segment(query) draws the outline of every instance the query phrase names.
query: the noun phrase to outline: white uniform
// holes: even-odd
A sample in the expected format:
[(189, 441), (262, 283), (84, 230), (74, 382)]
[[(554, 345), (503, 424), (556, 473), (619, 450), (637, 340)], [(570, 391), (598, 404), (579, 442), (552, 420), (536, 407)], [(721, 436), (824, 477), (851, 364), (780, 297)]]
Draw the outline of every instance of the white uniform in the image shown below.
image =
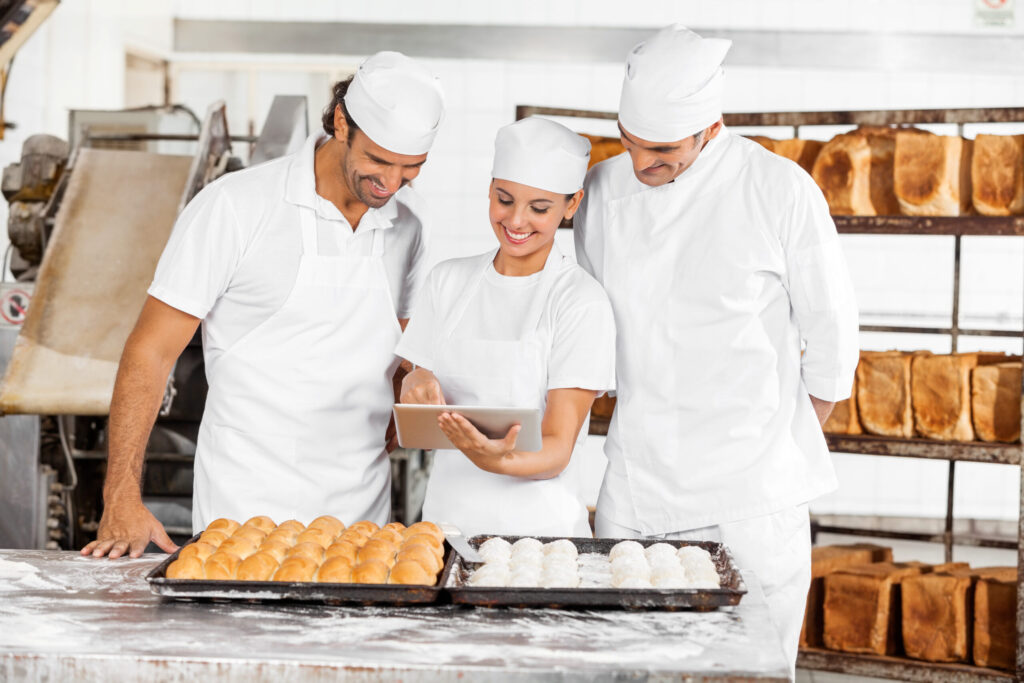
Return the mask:
[[(526, 277), (508, 277), (498, 274), (493, 265), (495, 252), (443, 262), (433, 270), (396, 353), (435, 374), (449, 404), (527, 406), (545, 407), (547, 391), (564, 388), (580, 388), (603, 392), (614, 388), (614, 323), (607, 297), (594, 280), (553, 246), (544, 270)], [(456, 449), (436, 452), (423, 509), (424, 517), (457, 525), (468, 535), (487, 533), (525, 535), (590, 536), (586, 507), (580, 498), (577, 464), (572, 460), (566, 470), (552, 479), (534, 480), (484, 472)]]
[(320, 514), (332, 514), (348, 521), (365, 518), (384, 523), (390, 512), (390, 467), (383, 443), (393, 398), (391, 378), (398, 362), (391, 353), (400, 335), (398, 317), (407, 317), (422, 274), (425, 245), (418, 198), (406, 187), (381, 209), (369, 209), (355, 231), (335, 206), (315, 193), (314, 152), (324, 135), (314, 133), (297, 153), (224, 177), (202, 191), (181, 214), (157, 269), (149, 295), (202, 320), (205, 368), (210, 387), (197, 445), (192, 525), (198, 530), (217, 517), (243, 518), (264, 513), (279, 521), (293, 517), (306, 522)]
[[(575, 219), (578, 261), (606, 287), (616, 316), (618, 400), (605, 448), (609, 464), (598, 502), (599, 535), (610, 530), (618, 534), (686, 536), (682, 531), (750, 522), (761, 532), (736, 534), (735, 553), (760, 575), (793, 661), (809, 574), (810, 553), (781, 554), (798, 534), (801, 548), (810, 542), (805, 503), (836, 488), (836, 480), (824, 439), (808, 395), (832, 402), (848, 397), (858, 357), (857, 314), (851, 285), (834, 225), (820, 191), (800, 167), (723, 128), (687, 170), (666, 186), (649, 187), (636, 180), (628, 153), (597, 165), (588, 176), (583, 204)], [(756, 520), (781, 514), (773, 523)], [(772, 598), (788, 592), (790, 600)]]

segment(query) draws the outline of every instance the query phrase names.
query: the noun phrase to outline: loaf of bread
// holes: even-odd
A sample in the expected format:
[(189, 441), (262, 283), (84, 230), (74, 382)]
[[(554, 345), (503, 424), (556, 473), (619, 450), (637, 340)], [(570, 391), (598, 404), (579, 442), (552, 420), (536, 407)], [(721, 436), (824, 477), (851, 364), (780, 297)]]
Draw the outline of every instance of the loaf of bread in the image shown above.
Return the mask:
[(871, 544), (852, 544), (844, 545), (819, 546), (812, 548), (812, 568), (811, 581), (800, 640), (800, 646), (823, 647), (823, 639), (824, 577), (839, 569), (849, 566), (892, 561), (892, 552), (890, 548)]
[(907, 577), (901, 582), (902, 635), (905, 654), (912, 658), (935, 662), (968, 662), (971, 656), (972, 620), (975, 581), (978, 575), (967, 568), (950, 572), (933, 573)]
[(975, 588), (974, 603), (973, 656), (975, 665), (1011, 670), (1015, 670), (1017, 585), (1017, 569), (1013, 567), (980, 570)]
[(995, 216), (1018, 215), (1024, 213), (1024, 135), (996, 135), (978, 134), (974, 141), (971, 169), (972, 197), (974, 209), (980, 214)]
[(897, 351), (878, 352), (862, 351), (856, 374), (857, 407), (861, 425), (865, 432), (877, 435), (908, 438), (914, 435), (913, 413), (911, 399), (911, 366), (914, 355)]
[(900, 131), (895, 134), (893, 185), (901, 214), (921, 216), (958, 216), (968, 212), (971, 200), (971, 187), (970, 178), (972, 145), (970, 140), (965, 140), (957, 136), (941, 136), (928, 133)]
[(812, 173), (814, 165), (824, 145), (822, 141), (795, 138), (789, 139), (775, 140), (771, 149), (775, 153), (795, 162), (808, 173)]
[(971, 401), (974, 430), (978, 439), (989, 442), (1003, 442), (1012, 443), (1020, 440), (1022, 363), (1018, 362), (980, 365), (973, 369), (971, 381)]
[(875, 210), (871, 200), (871, 185), (870, 181), (872, 154), (866, 136), (854, 132), (836, 136), (826, 143), (820, 151), (812, 168), (812, 176), (825, 196), (833, 215), (875, 215)]
[(823, 428), (823, 432), (837, 434), (859, 434), (863, 433), (860, 423), (857, 408), (857, 390), (855, 377), (851, 392), (850, 398), (839, 401), (835, 405)]
[(584, 134), (582, 135), (591, 142), (591, 150), (588, 168), (609, 158), (619, 155), (625, 151), (619, 139), (610, 137), (603, 137)]
[(978, 363), (978, 354), (974, 353), (943, 355), (920, 354), (913, 357), (911, 371), (911, 400), (916, 431), (922, 436), (935, 439), (969, 441), (974, 440), (974, 431), (971, 420), (971, 371)]

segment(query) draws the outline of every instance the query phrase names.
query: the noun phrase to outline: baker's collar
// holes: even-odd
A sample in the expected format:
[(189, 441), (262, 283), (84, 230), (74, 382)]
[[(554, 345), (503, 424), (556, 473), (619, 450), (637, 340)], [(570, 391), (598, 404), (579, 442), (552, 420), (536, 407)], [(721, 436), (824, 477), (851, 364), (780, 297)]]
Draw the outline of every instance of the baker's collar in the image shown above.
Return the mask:
[[(334, 206), (325, 200), (321, 202), (317, 202), (314, 162), (316, 150), (327, 137), (323, 132), (317, 131), (309, 136), (298, 151), (294, 153), (288, 169), (284, 197), (289, 203), (310, 208), (320, 213), (317, 206), (326, 203), (337, 210)], [(369, 219), (370, 224), (376, 227), (391, 227), (398, 214), (397, 200), (394, 196), (380, 209), (369, 208), (360, 223)], [(342, 216), (339, 210), (336, 216), (327, 215), (322, 217), (328, 219), (335, 219)]]

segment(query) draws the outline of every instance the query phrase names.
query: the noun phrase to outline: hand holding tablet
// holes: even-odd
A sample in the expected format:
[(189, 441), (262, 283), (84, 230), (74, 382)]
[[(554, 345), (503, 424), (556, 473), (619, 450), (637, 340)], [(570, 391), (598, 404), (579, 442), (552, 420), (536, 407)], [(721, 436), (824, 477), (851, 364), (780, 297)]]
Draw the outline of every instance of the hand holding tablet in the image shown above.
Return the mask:
[(402, 404), (396, 404), (393, 408), (400, 447), (406, 448), (433, 449), (454, 449), (453, 444), (438, 426), (438, 417), (443, 413), (456, 413), (466, 418), (488, 438), (503, 439), (511, 427), (517, 424), (521, 426), (516, 443), (516, 450), (536, 451), (542, 448), (541, 428), (542, 415), (540, 410), (535, 408), (485, 407), (477, 406)]

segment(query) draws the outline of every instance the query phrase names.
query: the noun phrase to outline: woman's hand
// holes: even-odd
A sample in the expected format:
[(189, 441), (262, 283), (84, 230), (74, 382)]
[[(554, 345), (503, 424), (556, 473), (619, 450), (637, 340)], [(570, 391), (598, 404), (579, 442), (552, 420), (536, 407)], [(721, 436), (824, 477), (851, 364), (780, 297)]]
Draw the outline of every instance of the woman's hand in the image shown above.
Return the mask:
[(446, 403), (439, 382), (432, 372), (423, 368), (416, 368), (402, 379), (400, 402), (404, 404), (446, 405)]
[(483, 434), (463, 416), (453, 413), (442, 413), (438, 418), (439, 427), (457, 449), (467, 456), (480, 469), (493, 473), (505, 473), (502, 465), (504, 460), (513, 454), (517, 437), (521, 429), (520, 425), (512, 426), (503, 439), (490, 439)]

